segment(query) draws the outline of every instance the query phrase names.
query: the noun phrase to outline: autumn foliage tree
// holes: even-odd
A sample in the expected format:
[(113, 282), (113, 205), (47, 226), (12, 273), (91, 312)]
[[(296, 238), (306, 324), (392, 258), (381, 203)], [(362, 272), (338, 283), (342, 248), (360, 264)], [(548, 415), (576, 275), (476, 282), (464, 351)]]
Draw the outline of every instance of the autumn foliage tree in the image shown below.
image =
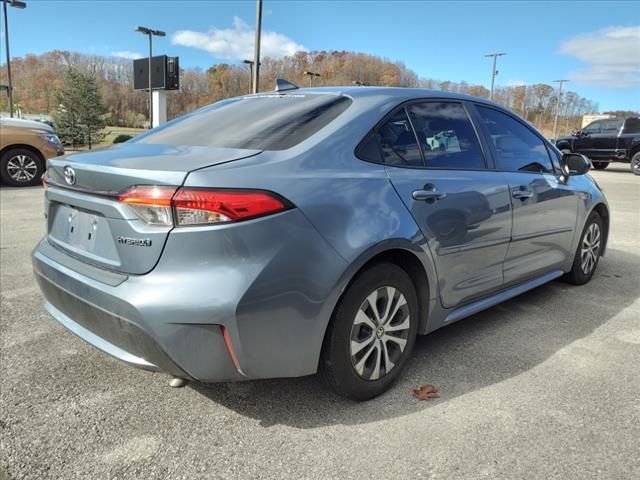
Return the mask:
[[(131, 61), (65, 51), (51, 51), (38, 56), (32, 55), (11, 60), (14, 79), (14, 100), (23, 112), (51, 114), (59, 108), (55, 93), (65, 82), (65, 71), (71, 67), (94, 78), (101, 99), (107, 110), (105, 119), (109, 125), (143, 127), (147, 125), (148, 108), (146, 92), (133, 91), (133, 70)], [(261, 60), (260, 85), (262, 91), (273, 90), (275, 78), (284, 78), (301, 86), (308, 86), (309, 78), (302, 72), (311, 71), (321, 74), (313, 80), (315, 86), (350, 86), (356, 83), (373, 86), (419, 87), (462, 93), (484, 98), (489, 98), (489, 90), (483, 85), (420, 77), (401, 62), (362, 53), (343, 51), (311, 51), (280, 58), (265, 58)], [(494, 93), (494, 100), (519, 114), (546, 133), (551, 131), (556, 108), (559, 108), (559, 132), (564, 133), (580, 127), (582, 114), (598, 112), (598, 105), (572, 91), (563, 92), (558, 106), (555, 87), (547, 84), (498, 86)], [(168, 92), (167, 102), (168, 118), (174, 118), (202, 106), (222, 99), (249, 93), (251, 83), (249, 70), (246, 65), (220, 63), (205, 69), (182, 69), (180, 73), (181, 90)], [(0, 83), (4, 83), (5, 68), (0, 68)]]

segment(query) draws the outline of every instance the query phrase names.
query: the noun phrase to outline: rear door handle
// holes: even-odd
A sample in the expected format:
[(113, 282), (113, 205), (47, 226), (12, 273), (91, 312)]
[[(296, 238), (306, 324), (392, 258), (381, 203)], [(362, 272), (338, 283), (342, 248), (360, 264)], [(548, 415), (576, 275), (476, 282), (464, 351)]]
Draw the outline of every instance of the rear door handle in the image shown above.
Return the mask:
[(530, 190), (521, 187), (521, 188), (516, 189), (512, 190), (512, 197), (515, 199), (525, 200), (530, 198), (533, 196), (533, 192)]
[(413, 191), (412, 196), (414, 200), (421, 201), (436, 201), (445, 198), (448, 194), (441, 192), (439, 192), (435, 190), (419, 190)]

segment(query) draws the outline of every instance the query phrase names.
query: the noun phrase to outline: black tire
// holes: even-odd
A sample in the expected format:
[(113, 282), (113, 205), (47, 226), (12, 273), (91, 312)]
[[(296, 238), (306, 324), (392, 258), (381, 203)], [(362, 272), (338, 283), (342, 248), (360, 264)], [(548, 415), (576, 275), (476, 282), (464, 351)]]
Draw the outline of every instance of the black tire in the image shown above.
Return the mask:
[(45, 168), (45, 162), (41, 155), (35, 151), (25, 148), (11, 148), (2, 154), (0, 161), (0, 178), (5, 184), (16, 187), (25, 186), (31, 186), (39, 184)]
[(606, 169), (609, 165), (609, 162), (603, 162), (593, 161), (592, 164), (594, 169), (598, 170), (602, 170)]
[[(419, 319), (417, 297), (414, 285), (406, 272), (395, 264), (387, 263), (378, 263), (361, 272), (344, 293), (334, 312), (325, 337), (320, 360), (319, 371), (329, 385), (337, 394), (355, 400), (362, 401), (376, 397), (388, 389), (399, 377), (411, 354), (415, 341)], [(380, 316), (372, 312), (368, 297), (375, 299), (377, 313), (396, 312), (386, 315), (389, 319), (385, 330), (384, 321), (374, 323), (376, 330), (370, 328), (368, 322), (358, 322), (356, 317), (364, 315), (369, 319)], [(391, 287), (393, 297), (389, 309), (386, 308), (389, 301), (388, 289), (383, 287)], [(358, 344), (367, 345), (358, 352), (353, 353), (354, 346)], [(405, 340), (404, 349), (397, 343), (397, 339)], [(401, 295), (407, 301), (403, 304)], [(363, 372), (358, 372), (358, 365)]]
[(640, 175), (640, 151), (635, 153), (632, 157), (630, 164), (631, 171), (636, 175)]
[[(572, 268), (568, 273), (563, 276), (563, 280), (574, 285), (583, 285), (590, 281), (598, 265), (605, 239), (605, 234), (601, 217), (597, 212), (592, 212), (587, 221), (584, 228), (576, 251)], [(585, 247), (585, 239), (589, 234), (592, 225), (595, 225), (599, 233), (598, 239), (599, 239), (597, 251), (593, 252), (593, 257), (591, 266), (586, 272), (583, 266), (584, 257), (583, 254), (583, 247)]]

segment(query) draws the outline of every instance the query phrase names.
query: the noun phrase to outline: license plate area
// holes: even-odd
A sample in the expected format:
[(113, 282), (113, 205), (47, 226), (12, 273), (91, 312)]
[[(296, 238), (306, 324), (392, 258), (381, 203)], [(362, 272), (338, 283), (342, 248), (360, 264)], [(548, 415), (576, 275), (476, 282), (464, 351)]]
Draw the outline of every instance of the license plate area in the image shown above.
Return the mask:
[(98, 213), (79, 209), (65, 204), (52, 203), (49, 212), (50, 223), (49, 228), (49, 238), (53, 243), (66, 249), (73, 253), (87, 257), (99, 263), (114, 266), (120, 265), (120, 261), (111, 230), (108, 219)]

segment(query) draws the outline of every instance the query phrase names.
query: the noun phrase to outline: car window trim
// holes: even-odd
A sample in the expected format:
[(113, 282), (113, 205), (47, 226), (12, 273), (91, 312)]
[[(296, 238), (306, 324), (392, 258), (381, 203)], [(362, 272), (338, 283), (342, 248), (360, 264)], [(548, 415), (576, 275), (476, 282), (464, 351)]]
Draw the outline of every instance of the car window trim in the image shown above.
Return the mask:
[(500, 172), (511, 173), (549, 175), (553, 175), (557, 177), (559, 175), (556, 171), (555, 164), (552, 159), (549, 149), (550, 142), (543, 136), (529, 126), (526, 121), (523, 120), (505, 110), (496, 107), (492, 105), (474, 102), (474, 107), (478, 106), (491, 109), (503, 114), (513, 119), (522, 125), (540, 139), (545, 147), (549, 161), (552, 167), (553, 171), (541, 172), (517, 170), (509, 170), (500, 168), (498, 160), (499, 157), (496, 148), (491, 139), (491, 135), (487, 127), (481, 117), (479, 111), (476, 110), (478, 118), (482, 125), (482, 129), (486, 137), (494, 159), (495, 170)]
[[(489, 160), (483, 140), (476, 126), (472, 116), (468, 108), (469, 102), (463, 99), (453, 99), (445, 97), (421, 97), (407, 100), (395, 106), (380, 119), (363, 137), (354, 150), (354, 154), (359, 160), (382, 165), (386, 167), (439, 170), (470, 171), (492, 171), (492, 164)], [(407, 107), (418, 103), (458, 103), (462, 106), (477, 138), (485, 166), (484, 168), (454, 168), (432, 167), (426, 166), (426, 160), (409, 114)], [(423, 164), (422, 166), (410, 165), (393, 165), (385, 163), (384, 160), (380, 162), (376, 162), (362, 158), (357, 154), (361, 144), (368, 139), (370, 134), (376, 135), (379, 139), (379, 128), (383, 125), (401, 109), (404, 109), (405, 114), (409, 120), (417, 144), (420, 150)], [(381, 150), (380, 142), (378, 142), (380, 150)], [(383, 159), (382, 151), (381, 152), (381, 158)]]

